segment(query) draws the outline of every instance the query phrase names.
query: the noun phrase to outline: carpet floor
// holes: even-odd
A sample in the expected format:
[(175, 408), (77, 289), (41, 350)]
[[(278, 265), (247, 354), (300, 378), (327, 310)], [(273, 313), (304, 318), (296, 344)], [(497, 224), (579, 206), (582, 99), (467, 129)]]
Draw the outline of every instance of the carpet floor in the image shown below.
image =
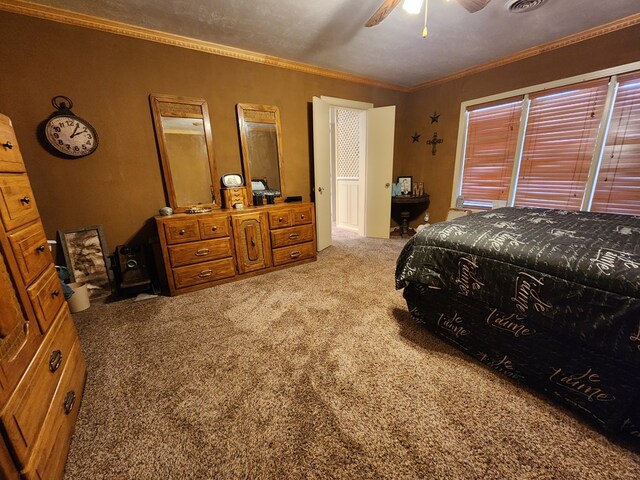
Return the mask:
[(358, 238), (343, 232), (335, 237), (333, 246), (320, 253), (316, 262), (180, 296), (92, 304), (89, 309), (74, 316), (87, 362), (88, 380), (66, 468), (66, 479), (606, 479), (640, 479), (640, 454), (611, 440), (560, 406), (498, 374), (443, 342), (411, 319), (400, 292), (394, 289), (394, 263), (405, 241)]

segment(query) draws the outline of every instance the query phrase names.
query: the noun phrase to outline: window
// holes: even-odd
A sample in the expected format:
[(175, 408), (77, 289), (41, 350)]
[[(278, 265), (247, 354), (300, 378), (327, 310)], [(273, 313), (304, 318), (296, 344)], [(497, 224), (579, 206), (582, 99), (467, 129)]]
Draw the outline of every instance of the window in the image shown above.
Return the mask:
[[(597, 211), (640, 215), (640, 71), (618, 75), (593, 74), (577, 81), (572, 79), (505, 94), (505, 98), (463, 106), (465, 115), (464, 147), (453, 197), (463, 195), (465, 208), (491, 208), (493, 201), (501, 200), (510, 205)], [(623, 72), (632, 68), (618, 67)], [(637, 70), (640, 63), (631, 65)]]

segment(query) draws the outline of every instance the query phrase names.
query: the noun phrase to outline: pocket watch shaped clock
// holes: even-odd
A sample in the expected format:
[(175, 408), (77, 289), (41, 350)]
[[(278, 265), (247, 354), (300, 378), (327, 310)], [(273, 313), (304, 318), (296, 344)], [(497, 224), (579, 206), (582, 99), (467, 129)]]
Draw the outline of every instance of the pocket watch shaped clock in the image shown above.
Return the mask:
[(98, 138), (97, 133), (93, 126), (85, 120), (77, 116), (70, 110), (73, 105), (69, 98), (62, 96), (57, 96), (52, 99), (52, 104), (58, 111), (51, 116), (47, 121), (45, 125), (45, 135), (47, 140), (54, 149), (67, 156), (74, 157), (81, 157), (86, 156), (92, 153), (97, 149), (98, 143)]

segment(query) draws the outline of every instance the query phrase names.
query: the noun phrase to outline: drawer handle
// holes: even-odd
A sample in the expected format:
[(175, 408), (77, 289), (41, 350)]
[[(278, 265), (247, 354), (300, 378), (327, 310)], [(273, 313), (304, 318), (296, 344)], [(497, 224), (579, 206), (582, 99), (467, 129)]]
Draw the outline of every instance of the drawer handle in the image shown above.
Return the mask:
[(255, 247), (256, 245), (255, 241), (252, 237), (250, 241), (252, 247)]
[(204, 249), (200, 249), (197, 251), (195, 253), (196, 256), (205, 256), (209, 254), (209, 249), (207, 248), (202, 248)]
[(51, 297), (58, 297), (60, 293), (58, 289), (57, 289), (53, 291), (51, 295), (53, 296)]
[(24, 197), (20, 199), (20, 202), (26, 205), (29, 205), (31, 200), (29, 196), (24, 196)]
[(36, 248), (36, 250), (37, 252), (42, 253), (44, 252), (46, 248), (45, 245), (41, 245)]
[(302, 253), (299, 251), (294, 251), (290, 253), (290, 258), (296, 258), (300, 257)]
[(185, 229), (181, 229), (179, 232), (179, 235), (183, 235), (187, 232), (186, 231)]
[(6, 141), (6, 142), (2, 144), (2, 146), (10, 150), (13, 148), (13, 145), (11, 141)]
[(283, 221), (283, 217), (279, 217), (278, 221), (281, 222)]
[(297, 239), (299, 237), (299, 233), (292, 233), (289, 235), (289, 239)]
[(64, 401), (64, 411), (66, 415), (69, 415), (73, 409), (75, 403), (76, 395), (75, 397), (75, 392), (71, 391), (69, 391), (66, 395)]
[(213, 232), (217, 231), (218, 227), (214, 225), (214, 226), (211, 227), (211, 229)]
[(198, 276), (202, 278), (206, 278), (212, 276), (213, 272), (211, 269), (206, 269), (208, 270), (204, 270), (199, 273)]
[(61, 352), (60, 350), (56, 350), (52, 352), (49, 363), (49, 368), (52, 373), (54, 373), (60, 366), (62, 362), (63, 357)]
[(305, 215), (303, 214), (301, 214), (301, 219), (305, 219)]

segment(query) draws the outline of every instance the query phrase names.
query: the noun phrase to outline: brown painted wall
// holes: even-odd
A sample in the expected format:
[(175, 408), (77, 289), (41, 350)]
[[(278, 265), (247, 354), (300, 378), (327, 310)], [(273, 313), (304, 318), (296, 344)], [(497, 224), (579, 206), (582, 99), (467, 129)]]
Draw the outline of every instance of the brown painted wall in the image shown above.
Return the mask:
[[(205, 98), (208, 102), (219, 174), (241, 171), (240, 150), (235, 112), (236, 103), (263, 103), (280, 107), (287, 193), (310, 198), (311, 174), (310, 105), (312, 96), (324, 95), (369, 102), (377, 106), (396, 105), (396, 138), (393, 175), (412, 175), (415, 181), (423, 181), (432, 201), (430, 209), (432, 221), (443, 220), (449, 205), (454, 166), (460, 102), (475, 98), (582, 73), (640, 60), (640, 27), (634, 27), (522, 61), (411, 94), (407, 94), (261, 65), (106, 33), (0, 12), (2, 73), (0, 79), (0, 111), (13, 119), (48, 237), (54, 238), (56, 230), (102, 223), (111, 251), (115, 246), (154, 233), (151, 218), (166, 202), (148, 100), (150, 92)], [(74, 100), (74, 113), (92, 122), (99, 132), (100, 145), (95, 154), (81, 159), (65, 160), (51, 155), (39, 145), (36, 135), (38, 125), (52, 113), (51, 98), (63, 94)], [(434, 157), (424, 142), (436, 131), (444, 140)], [(435, 111), (441, 114), (439, 123), (431, 125), (428, 117)], [(422, 134), (421, 143), (412, 143), (411, 134), (416, 130)]]
[[(218, 173), (241, 172), (241, 157), (235, 109), (237, 102), (277, 105), (281, 114), (285, 182), (287, 194), (298, 194), (309, 200), (311, 188), (310, 102), (313, 96), (325, 95), (373, 103), (377, 106), (397, 105), (397, 116), (402, 116), (406, 94), (203, 53), (28, 17), (0, 12), (2, 73), (0, 80), (0, 111), (13, 120), (48, 238), (55, 238), (56, 230), (102, 223), (109, 249), (138, 237), (146, 238), (154, 229), (150, 220), (166, 202), (148, 98), (150, 92), (205, 98), (209, 108)], [(84, 158), (69, 161), (52, 155), (41, 147), (36, 138), (37, 126), (54, 111), (49, 101), (58, 94), (72, 98), (74, 113), (91, 122), (98, 131), (100, 145), (95, 153)]]
[[(431, 204), (429, 209), (431, 222), (444, 220), (450, 206), (461, 102), (470, 100), (620, 65), (640, 61), (640, 26), (635, 26), (494, 69), (419, 91), (411, 95), (410, 105), (402, 119), (401, 130), (407, 132), (422, 132), (421, 143), (411, 143), (410, 135), (401, 139), (399, 154), (396, 158), (395, 170), (404, 174), (413, 175), (415, 181), (425, 181), (425, 191), (430, 194)], [(437, 147), (437, 156), (432, 156), (430, 147), (424, 143), (435, 132), (445, 141)], [(439, 122), (431, 124), (430, 117), (436, 110), (440, 115)]]

